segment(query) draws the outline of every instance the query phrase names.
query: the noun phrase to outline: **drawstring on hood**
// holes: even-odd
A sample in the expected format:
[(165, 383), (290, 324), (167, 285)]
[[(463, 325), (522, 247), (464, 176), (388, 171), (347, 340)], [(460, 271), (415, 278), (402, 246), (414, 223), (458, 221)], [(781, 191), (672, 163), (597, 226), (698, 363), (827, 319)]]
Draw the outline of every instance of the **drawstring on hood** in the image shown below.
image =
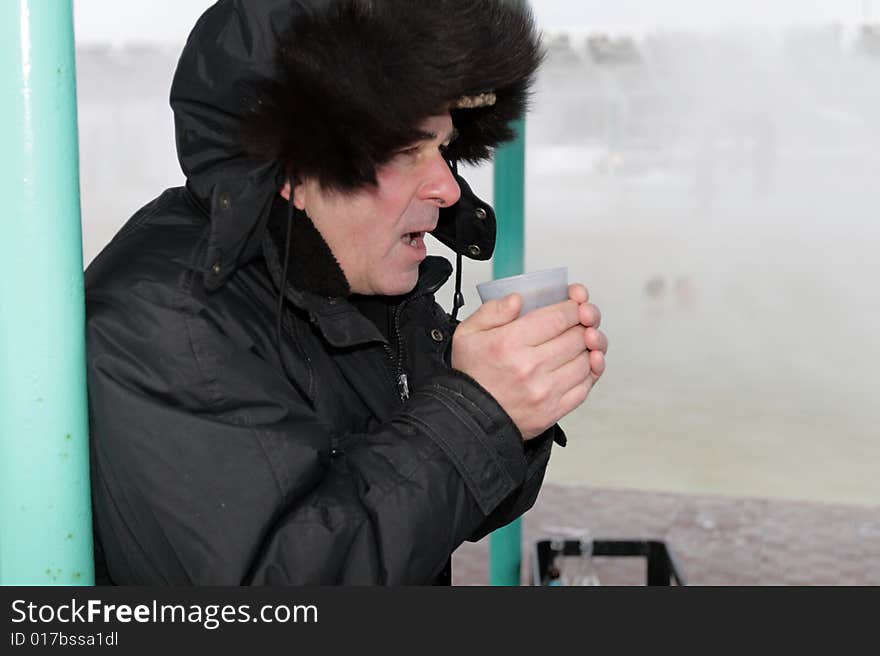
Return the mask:
[[(452, 321), (456, 323), (460, 308), (465, 305), (465, 300), (461, 291), (463, 267), (461, 247), (462, 247), (461, 240), (462, 229), (461, 228), (462, 218), (461, 214), (457, 214), (454, 222), (455, 228), (454, 233), (456, 258), (455, 277), (455, 285), (452, 310), (451, 315)], [(454, 176), (458, 177), (458, 160), (452, 159), (449, 164)]]
[[(285, 228), (285, 238), (283, 256), (282, 273), (278, 293), (278, 300), (276, 310), (276, 347), (279, 354), (281, 353), (282, 333), (283, 304), (287, 283), (289, 266), (292, 228), (295, 207), (294, 203), (293, 182), (289, 179), (290, 196), (288, 200), (288, 205), (287, 218)], [(285, 374), (289, 380), (295, 380), (288, 371), (283, 357), (279, 357)]]

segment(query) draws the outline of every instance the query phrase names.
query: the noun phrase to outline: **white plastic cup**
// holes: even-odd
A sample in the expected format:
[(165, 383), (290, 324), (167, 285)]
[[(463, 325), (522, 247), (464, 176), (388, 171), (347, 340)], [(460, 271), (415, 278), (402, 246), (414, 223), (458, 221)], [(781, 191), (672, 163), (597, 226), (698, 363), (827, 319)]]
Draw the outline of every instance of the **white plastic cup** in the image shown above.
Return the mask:
[(568, 272), (567, 267), (558, 267), (481, 283), (476, 286), (482, 302), (498, 299), (513, 293), (521, 294), (523, 301), (523, 305), (520, 316), (539, 308), (568, 300)]

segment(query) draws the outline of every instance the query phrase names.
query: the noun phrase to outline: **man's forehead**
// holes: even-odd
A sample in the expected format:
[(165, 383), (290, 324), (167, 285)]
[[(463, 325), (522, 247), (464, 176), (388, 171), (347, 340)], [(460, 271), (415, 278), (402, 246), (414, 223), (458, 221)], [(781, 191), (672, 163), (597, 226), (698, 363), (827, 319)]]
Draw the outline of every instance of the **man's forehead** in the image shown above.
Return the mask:
[(457, 129), (453, 126), (448, 131), (441, 135), (439, 133), (432, 131), (424, 131), (424, 140), (434, 141), (439, 139), (443, 141), (452, 141), (456, 139), (459, 134)]
[(420, 126), (420, 131), (421, 135), (419, 141), (435, 141), (440, 140), (441, 142), (454, 141), (458, 136), (458, 131), (453, 124), (450, 116), (448, 114), (429, 117), (424, 120)]

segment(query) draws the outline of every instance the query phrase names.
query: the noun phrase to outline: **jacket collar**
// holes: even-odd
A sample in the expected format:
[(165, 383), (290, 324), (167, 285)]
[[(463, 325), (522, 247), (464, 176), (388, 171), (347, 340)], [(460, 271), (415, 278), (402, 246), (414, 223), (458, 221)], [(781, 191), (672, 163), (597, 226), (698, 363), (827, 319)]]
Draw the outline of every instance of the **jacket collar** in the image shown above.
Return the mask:
[[(310, 320), (333, 347), (342, 348), (373, 342), (388, 343), (373, 322), (363, 315), (348, 299), (350, 292), (345, 276), (330, 249), (305, 214), (300, 213), (293, 224), (297, 226), (291, 236), (290, 262), (287, 280), (285, 286), (285, 296), (294, 306), (309, 314)], [(391, 298), (396, 306), (419, 296), (435, 293), (448, 279), (452, 272), (452, 265), (442, 257), (430, 256), (420, 264), (417, 284), (408, 294)], [(262, 249), (275, 290), (280, 290), (284, 253), (284, 230), (272, 229), (272, 218), (279, 219), (287, 209), (285, 203), (276, 203), (272, 211), (269, 227), (264, 234)], [(306, 258), (308, 266), (301, 266)]]
[[(326, 298), (305, 290), (298, 289), (288, 286), (286, 296), (294, 305), (309, 313), (312, 322), (331, 346), (339, 348), (350, 347), (373, 342), (388, 343), (373, 322), (362, 314), (347, 298), (341, 297)], [(417, 297), (436, 292), (448, 279), (452, 272), (452, 265), (444, 258), (436, 256), (428, 256), (420, 265), (418, 282), (415, 288), (407, 294), (396, 298), (398, 307)]]

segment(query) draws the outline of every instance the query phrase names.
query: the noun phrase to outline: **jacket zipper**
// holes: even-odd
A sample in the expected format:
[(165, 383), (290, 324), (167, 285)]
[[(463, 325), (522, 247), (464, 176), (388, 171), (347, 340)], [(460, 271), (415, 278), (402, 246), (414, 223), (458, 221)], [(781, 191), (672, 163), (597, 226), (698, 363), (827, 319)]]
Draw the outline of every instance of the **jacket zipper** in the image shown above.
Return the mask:
[[(442, 284), (432, 285), (424, 289), (416, 295), (410, 297), (399, 304), (394, 313), (394, 335), (398, 352), (396, 360), (391, 347), (387, 344), (383, 344), (384, 349), (387, 354), (393, 370), (388, 372), (390, 380), (402, 405), (410, 398), (409, 379), (403, 367), (403, 359), (404, 347), (400, 330), (400, 316), (404, 307), (412, 301), (436, 292)], [(310, 319), (312, 323), (317, 323), (314, 315), (310, 312)]]
[[(409, 379), (403, 369), (403, 338), (400, 333), (400, 314), (403, 310), (404, 306), (422, 297), (436, 292), (443, 284), (438, 285), (430, 285), (414, 296), (411, 296), (400, 304), (394, 312), (394, 338), (397, 342), (397, 364), (394, 378), (397, 385), (397, 393), (401, 403), (405, 403), (409, 398)], [(394, 362), (394, 354), (390, 347), (386, 343), (385, 351), (393, 364)]]
[[(436, 292), (440, 285), (436, 287), (432, 285), (424, 289), (418, 294), (410, 297), (401, 303), (396, 309), (394, 315), (394, 326), (395, 338), (398, 352), (397, 356), (395, 374), (392, 376), (396, 384), (398, 396), (402, 404), (406, 402), (410, 397), (410, 393), (408, 377), (403, 367), (403, 359), (404, 347), (400, 330), (400, 316), (403, 309), (407, 304), (415, 300)], [(390, 347), (386, 343), (385, 349), (392, 363), (395, 363), (394, 355)]]
[[(394, 315), (394, 336), (397, 349), (397, 356), (395, 369), (392, 377), (396, 385), (396, 390), (401, 403), (405, 403), (409, 398), (410, 394), (407, 374), (403, 371), (403, 350), (402, 337), (400, 331), (400, 314), (404, 305), (412, 299), (402, 302), (395, 310)], [(395, 362), (394, 354), (389, 345), (385, 344), (384, 347), (393, 366)]]

